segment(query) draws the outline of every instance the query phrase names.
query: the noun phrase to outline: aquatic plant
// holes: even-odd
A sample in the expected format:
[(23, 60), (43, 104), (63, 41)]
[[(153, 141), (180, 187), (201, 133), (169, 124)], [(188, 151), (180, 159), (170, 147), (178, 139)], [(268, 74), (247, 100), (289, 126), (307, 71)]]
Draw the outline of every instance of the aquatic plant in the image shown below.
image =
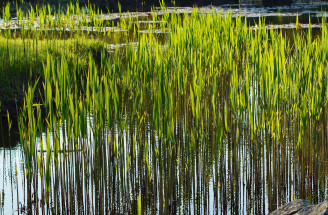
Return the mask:
[[(326, 185), (326, 165), (319, 165), (327, 155), (326, 143), (327, 65), (328, 47), (326, 19), (322, 19), (321, 39), (315, 38), (310, 24), (306, 34), (299, 30), (297, 21), (292, 40), (282, 31), (266, 28), (265, 19), (260, 17), (257, 27), (250, 26), (241, 16), (235, 17), (212, 10), (204, 14), (195, 8), (191, 14), (168, 13), (163, 3), (160, 16), (153, 10), (149, 15), (151, 21), (142, 26), (136, 17), (129, 16), (117, 23), (121, 30), (120, 35), (128, 41), (123, 48), (118, 46), (112, 50), (91, 41), (94, 37), (105, 42), (114, 38), (105, 21), (102, 12), (90, 5), (85, 11), (76, 5), (69, 4), (66, 11), (53, 11), (49, 5), (31, 9), (26, 13), (16, 10), (20, 29), (4, 29), (5, 42), (1, 43), (3, 68), (17, 68), (28, 72), (24, 103), (18, 118), (20, 141), (23, 146), (28, 195), (27, 204), (32, 207), (32, 194), (39, 195), (37, 189), (41, 188), (39, 211), (57, 213), (71, 211), (100, 214), (133, 213), (133, 214), (187, 212), (192, 209), (199, 214), (209, 203), (209, 180), (213, 185), (215, 206), (222, 205), (221, 211), (227, 212), (227, 201), (238, 208), (239, 198), (227, 199), (228, 193), (248, 191), (256, 184), (266, 184), (269, 191), (255, 190), (257, 199), (266, 192), (276, 207), (278, 192), (275, 183), (287, 184), (296, 178), (300, 181), (294, 183), (301, 188), (295, 194), (299, 198), (310, 196), (319, 200), (324, 198), (321, 191)], [(317, 187), (315, 193), (301, 187), (312, 173), (316, 173), (321, 187)], [(242, 185), (238, 182), (241, 170), (246, 172), (246, 183)], [(262, 213), (262, 206), (250, 208), (249, 213)], [(21, 68), (25, 55), (35, 61), (26, 63)], [(296, 171), (293, 177), (285, 174), (292, 169)], [(97, 33), (82, 30), (88, 26)], [(79, 49), (87, 43), (87, 49)], [(228, 172), (228, 165), (234, 171)], [(102, 51), (93, 52), (94, 48)]]

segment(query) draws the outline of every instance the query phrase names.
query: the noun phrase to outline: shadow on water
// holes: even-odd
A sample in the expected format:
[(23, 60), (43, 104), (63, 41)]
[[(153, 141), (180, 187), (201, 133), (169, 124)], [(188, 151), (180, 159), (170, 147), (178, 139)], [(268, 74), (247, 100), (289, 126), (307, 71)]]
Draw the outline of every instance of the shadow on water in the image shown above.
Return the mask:
[[(285, 24), (296, 23), (296, 16), (266, 16), (265, 19), (265, 23), (271, 25), (280, 25)], [(322, 18), (320, 17), (316, 17), (315, 15), (311, 15), (303, 14), (298, 16), (299, 22), (300, 23), (306, 23), (308, 24), (310, 19), (312, 24), (316, 23), (320, 23), (322, 22)], [(248, 21), (249, 25), (255, 25), (259, 22), (259, 18), (247, 18), (247, 23)]]

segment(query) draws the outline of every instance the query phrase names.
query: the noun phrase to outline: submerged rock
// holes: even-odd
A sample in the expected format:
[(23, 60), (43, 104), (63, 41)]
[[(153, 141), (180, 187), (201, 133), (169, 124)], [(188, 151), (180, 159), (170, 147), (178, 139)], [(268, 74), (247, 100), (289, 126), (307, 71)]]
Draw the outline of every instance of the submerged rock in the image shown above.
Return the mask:
[(314, 205), (305, 200), (298, 199), (284, 205), (279, 208), (268, 215), (328, 215), (328, 201), (325, 201), (318, 204)]

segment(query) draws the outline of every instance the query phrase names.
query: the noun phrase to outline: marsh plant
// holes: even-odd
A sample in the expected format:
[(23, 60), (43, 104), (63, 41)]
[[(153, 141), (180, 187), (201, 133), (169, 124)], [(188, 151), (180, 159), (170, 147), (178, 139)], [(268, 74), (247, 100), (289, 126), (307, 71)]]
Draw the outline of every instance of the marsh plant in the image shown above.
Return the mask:
[[(246, 18), (224, 15), (219, 12), (200, 13), (196, 7), (192, 13), (181, 15), (167, 12), (167, 8), (162, 4), (162, 16), (153, 11), (149, 16), (152, 21), (142, 26), (137, 18), (121, 19), (116, 25), (122, 31), (115, 33), (113, 23), (103, 21), (102, 12), (91, 6), (85, 11), (70, 3), (65, 11), (52, 11), (51, 6), (44, 6), (24, 12), (17, 10), (17, 29), (3, 28), (0, 45), (2, 68), (9, 72), (11, 67), (15, 73), (1, 72), (4, 77), (24, 77), (24, 99), (18, 115), (18, 126), (24, 157), (25, 186), (26, 198), (19, 200), (28, 207), (29, 213), (58, 213), (112, 214), (129, 213), (133, 214), (214, 213), (231, 211), (237, 213), (266, 213), (295, 198), (306, 198), (313, 202), (325, 200), (327, 190), (327, 78), (328, 36), (326, 18), (322, 18), (321, 38), (313, 38), (311, 24), (307, 31), (294, 30), (292, 39), (288, 38), (283, 31), (266, 28), (265, 19), (260, 17), (257, 28), (249, 27)], [(127, 45), (109, 50), (105, 43), (114, 33), (125, 39)], [(82, 29), (87, 26), (95, 29), (96, 34)], [(10, 24), (10, 19), (7, 14), (3, 19)]]

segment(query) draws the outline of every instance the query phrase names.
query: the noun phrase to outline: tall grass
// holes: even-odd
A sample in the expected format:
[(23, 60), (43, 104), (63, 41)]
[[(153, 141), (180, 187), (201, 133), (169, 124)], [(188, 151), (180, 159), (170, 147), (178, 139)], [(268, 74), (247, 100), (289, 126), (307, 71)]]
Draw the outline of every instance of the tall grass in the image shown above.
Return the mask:
[[(248, 213), (266, 213), (262, 196), (267, 195), (270, 200), (269, 210), (293, 197), (287, 194), (283, 198), (280, 183), (286, 186), (298, 198), (309, 198), (313, 201), (323, 200), (326, 186), (326, 165), (321, 165), (327, 154), (326, 110), (327, 98), (327, 32), (326, 19), (322, 19), (321, 39), (313, 38), (311, 27), (304, 36), (297, 28), (293, 33), (293, 45), (282, 31), (265, 29), (265, 20), (261, 18), (255, 30), (247, 25), (248, 20), (212, 11), (204, 15), (196, 9), (190, 14), (169, 14), (163, 4), (164, 16), (152, 15), (153, 22), (146, 25), (148, 34), (142, 33), (140, 23), (134, 24), (132, 18), (119, 22), (128, 45), (121, 49), (117, 48), (112, 54), (105, 47), (98, 56), (88, 52), (87, 57), (81, 55), (96, 46), (91, 41), (85, 52), (74, 52), (80, 45), (85, 45), (89, 34), (76, 28), (93, 21), (93, 28), (100, 29), (104, 26), (101, 12), (90, 6), (86, 12), (70, 4), (66, 12), (52, 12), (49, 6), (31, 10), (26, 14), (19, 12), (21, 20), (28, 20), (16, 35), (10, 30), (5, 30), (8, 57), (13, 60), (2, 58), (3, 65), (21, 66), (23, 56), (33, 56), (40, 65), (40, 73), (33, 73), (34, 63), (24, 65), (38, 78), (31, 79), (26, 91), (24, 104), (19, 115), (19, 131), (24, 152), (28, 195), (27, 204), (32, 209), (31, 194), (39, 195), (37, 189), (41, 186), (41, 202), (38, 206), (42, 212), (63, 213), (73, 211), (98, 214), (119, 213), (188, 213), (191, 209), (197, 213), (209, 209), (209, 197), (213, 192), (215, 209), (226, 213), (228, 201), (232, 205), (230, 209), (238, 212), (239, 198), (235, 193), (245, 197), (254, 192), (254, 197), (248, 197), (255, 203), (248, 208)], [(303, 185), (310, 181), (318, 186), (310, 190)], [(74, 29), (66, 38), (59, 40), (66, 33), (65, 28)], [(32, 24), (36, 16), (40, 24), (39, 30)], [(267, 192), (257, 188), (258, 184), (266, 185)], [(165, 33), (160, 40), (155, 30)], [(49, 28), (57, 28), (56, 32), (48, 32)], [(101, 32), (105, 38), (110, 35)], [(39, 131), (40, 141), (36, 141)]]

